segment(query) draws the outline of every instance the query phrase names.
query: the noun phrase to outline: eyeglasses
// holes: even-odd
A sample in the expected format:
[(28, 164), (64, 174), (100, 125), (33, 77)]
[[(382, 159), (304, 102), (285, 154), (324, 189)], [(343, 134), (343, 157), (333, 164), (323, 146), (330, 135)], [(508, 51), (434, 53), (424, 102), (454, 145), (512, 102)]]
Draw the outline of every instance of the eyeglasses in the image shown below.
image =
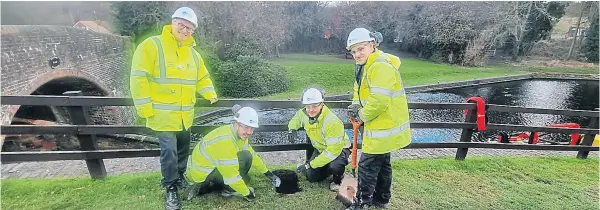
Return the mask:
[(193, 27), (189, 27), (181, 23), (178, 23), (178, 25), (180, 28), (184, 28), (189, 31), (192, 32), (195, 30)]
[(239, 127), (245, 130), (252, 130), (253, 132), (254, 128), (254, 127), (249, 126), (239, 123)]
[(322, 103), (319, 103), (315, 104), (308, 104), (304, 106), (308, 109), (315, 109), (319, 108)]
[(357, 54), (359, 52), (363, 52), (368, 44), (370, 44), (368, 41), (367, 43), (357, 48), (355, 49), (357, 50), (351, 51), (350, 52), (353, 56)]

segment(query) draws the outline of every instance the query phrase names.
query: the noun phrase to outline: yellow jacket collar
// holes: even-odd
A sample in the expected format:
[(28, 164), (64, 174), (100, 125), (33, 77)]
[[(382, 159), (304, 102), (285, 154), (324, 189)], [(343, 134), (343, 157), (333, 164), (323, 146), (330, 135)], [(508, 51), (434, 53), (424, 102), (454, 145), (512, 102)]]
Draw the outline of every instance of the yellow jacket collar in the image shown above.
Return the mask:
[(321, 111), (321, 115), (320, 115), (318, 120), (321, 122), (322, 122), (322, 121), (325, 117), (325, 116), (329, 114), (329, 108), (325, 105), (323, 105), (323, 107)]
[(369, 56), (365, 64), (365, 66), (370, 66), (382, 53), (383, 52), (375, 48), (375, 52), (374, 52), (370, 55)]
[[(177, 42), (173, 34), (171, 33), (172, 29), (172, 25), (168, 24), (170, 25), (165, 25), (163, 28), (162, 34), (161, 34), (165, 39), (163, 40), (173, 40), (176, 44)], [(181, 46), (192, 46), (192, 47), (196, 46), (195, 40), (194, 40), (193, 36), (191, 36), (187, 39), (185, 40), (181, 43)]]
[(319, 123), (320, 122), (323, 122), (324, 119), (327, 114), (328, 116), (329, 108), (325, 105), (324, 104), (320, 114), (317, 119)]
[(242, 140), (244, 140), (240, 138), (235, 130), (234, 123), (231, 123), (229, 127), (230, 127), (230, 130), (234, 138), (234, 139), (238, 141)]

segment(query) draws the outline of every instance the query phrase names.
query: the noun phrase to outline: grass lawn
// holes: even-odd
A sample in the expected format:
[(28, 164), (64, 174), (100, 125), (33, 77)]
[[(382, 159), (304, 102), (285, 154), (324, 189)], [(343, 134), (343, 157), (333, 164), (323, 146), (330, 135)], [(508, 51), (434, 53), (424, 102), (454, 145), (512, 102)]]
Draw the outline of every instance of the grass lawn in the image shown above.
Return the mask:
[[(571, 157), (524, 158), (498, 157), (470, 157), (463, 161), (456, 161), (451, 158), (393, 161), (393, 179), (391, 209), (598, 209), (599, 196), (598, 191), (598, 158), (582, 160)], [(159, 186), (160, 173), (149, 173), (110, 177), (104, 180), (93, 181), (88, 178), (56, 179), (2, 179), (2, 209), (164, 209), (164, 193)], [(251, 204), (239, 198), (223, 198), (211, 193), (183, 204), (185, 209), (342, 209), (340, 204), (334, 200), (335, 194), (327, 189), (328, 183), (307, 183), (303, 177), (301, 185), (305, 191), (293, 195), (281, 196), (272, 191), (266, 178), (262, 175), (254, 174), (250, 185), (256, 189), (257, 200)], [(272, 166), (271, 168), (292, 168), (292, 166)]]
[[(280, 58), (270, 60), (285, 67), (289, 76), (291, 85), (288, 91), (259, 98), (260, 99), (280, 99), (299, 98), (302, 90), (308, 86), (313, 84), (318, 85), (326, 89), (328, 95), (336, 95), (349, 93), (352, 89), (354, 72), (354, 63), (352, 59), (345, 59), (337, 55), (286, 54)], [(560, 72), (589, 74), (598, 73), (598, 69), (583, 69), (548, 67), (513, 67), (506, 65), (479, 67), (463, 67), (454, 65), (440, 64), (418, 59), (408, 58), (403, 58), (400, 69), (402, 78), (405, 86), (412, 86), (458, 81), (513, 75), (525, 74), (532, 72)]]
[[(279, 99), (298, 98), (301, 93), (302, 89), (312, 84), (318, 85), (326, 89), (328, 95), (334, 95), (345, 94), (352, 90), (354, 71), (354, 63), (352, 59), (345, 59), (332, 55), (285, 54), (284, 58), (274, 59), (272, 61), (285, 67), (291, 81), (291, 86), (289, 91), (260, 98), (262, 99)], [(422, 60), (408, 58), (403, 60), (400, 68), (403, 81), (406, 86), (410, 86), (432, 84), (439, 82), (446, 82), (512, 75), (524, 74), (526, 72), (512, 71), (507, 67), (499, 66), (480, 68), (469, 68), (442, 64), (438, 64)]]

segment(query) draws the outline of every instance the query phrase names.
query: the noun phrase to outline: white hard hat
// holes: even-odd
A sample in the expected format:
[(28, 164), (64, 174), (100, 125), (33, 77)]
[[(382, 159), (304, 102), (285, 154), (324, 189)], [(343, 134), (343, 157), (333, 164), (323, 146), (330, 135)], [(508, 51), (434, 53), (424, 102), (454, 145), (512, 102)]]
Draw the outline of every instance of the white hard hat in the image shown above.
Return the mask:
[(191, 8), (187, 7), (182, 7), (178, 9), (177, 9), (172, 16), (172, 19), (176, 19), (175, 18), (186, 20), (190, 22), (194, 25), (195, 28), (197, 28), (197, 17), (193, 10)]
[(347, 40), (347, 50), (350, 50), (353, 45), (363, 42), (370, 41), (374, 41), (374, 38), (371, 36), (370, 31), (364, 28), (357, 28), (350, 32), (350, 33)]
[(257, 128), (259, 127), (258, 122), (258, 115), (256, 111), (252, 108), (248, 107), (243, 107), (236, 112), (234, 118), (236, 121), (247, 126), (254, 127), (252, 128)]
[(314, 104), (319, 103), (324, 101), (323, 97), (321, 92), (315, 88), (308, 88), (304, 93), (302, 97), (302, 103), (305, 104)]

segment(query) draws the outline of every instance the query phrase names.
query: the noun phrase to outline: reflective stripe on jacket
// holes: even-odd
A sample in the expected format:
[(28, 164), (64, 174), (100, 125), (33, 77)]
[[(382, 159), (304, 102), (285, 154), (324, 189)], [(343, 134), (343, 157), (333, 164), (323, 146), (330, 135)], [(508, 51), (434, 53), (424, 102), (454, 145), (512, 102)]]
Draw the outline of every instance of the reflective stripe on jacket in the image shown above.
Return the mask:
[[(375, 50), (381, 52), (388, 60), (397, 70), (400, 65), (401, 65), (401, 63), (400, 59), (396, 56), (386, 53), (380, 50)], [(355, 104), (360, 104), (358, 98), (359, 98), (358, 95), (357, 87), (358, 89), (358, 84), (355, 79), (354, 84), (353, 98), (352, 103)], [(362, 103), (365, 104), (367, 99), (365, 98), (367, 97), (361, 97)]]
[(249, 190), (239, 173), (239, 162), (237, 154), (239, 151), (246, 150), (250, 152), (253, 156), (252, 163), (252, 167), (262, 173), (266, 173), (268, 169), (262, 160), (249, 144), (248, 139), (243, 140), (238, 138), (232, 124), (219, 127), (206, 135), (201, 142), (197, 143), (192, 152), (188, 168), (186, 172), (186, 177), (190, 182), (199, 183), (205, 181), (207, 176), (216, 168), (223, 177), (224, 183), (228, 185), (237, 192), (245, 196), (249, 194)]
[(364, 70), (361, 80), (360, 87), (355, 82), (353, 103), (361, 100), (363, 107), (359, 113), (359, 116), (364, 123), (364, 129), (362, 147), (362, 152), (369, 154), (384, 154), (407, 146), (411, 141), (411, 136), (408, 107), (407, 98), (402, 84), (402, 80), (398, 69), (400, 65), (400, 61), (398, 57), (376, 50), (368, 59), (364, 66)]
[(297, 112), (288, 124), (288, 129), (292, 130), (296, 130), (303, 126), (314, 148), (318, 150), (320, 153), (317, 157), (310, 162), (311, 167), (318, 168), (323, 166), (336, 159), (341, 153), (343, 148), (349, 147), (349, 139), (344, 130), (343, 122), (324, 104), (321, 113), (317, 119), (318, 122), (310, 124), (308, 115), (302, 109)]
[(182, 131), (181, 123), (187, 129), (192, 125), (194, 114), (194, 107), (196, 100), (196, 92), (201, 94), (204, 98), (208, 99), (217, 97), (209, 74), (200, 55), (194, 48), (195, 43), (192, 37), (185, 41), (180, 46), (171, 33), (171, 25), (164, 26), (161, 35), (148, 38), (137, 47), (133, 56), (130, 78), (130, 88), (137, 114), (141, 117), (146, 119), (146, 126), (156, 131)]

